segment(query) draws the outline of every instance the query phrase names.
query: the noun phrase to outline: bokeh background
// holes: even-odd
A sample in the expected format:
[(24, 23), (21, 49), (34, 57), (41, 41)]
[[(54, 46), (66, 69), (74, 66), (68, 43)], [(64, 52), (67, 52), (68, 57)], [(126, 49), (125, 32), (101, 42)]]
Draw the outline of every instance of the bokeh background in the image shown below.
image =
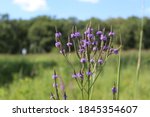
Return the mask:
[[(80, 32), (83, 33), (88, 23), (91, 22), (95, 32), (99, 26), (108, 30), (112, 26), (116, 36), (114, 42), (115, 47), (120, 45), (119, 37), (121, 34), (123, 46), (123, 51), (121, 57), (121, 78), (120, 99), (150, 99), (150, 72), (149, 74), (150, 66), (150, 0), (127, 0), (123, 1), (119, 0), (4, 0), (0, 0), (0, 99), (50, 99), (50, 92), (54, 92), (52, 75), (54, 69), (60, 74), (64, 81), (68, 98), (69, 99), (80, 99), (81, 97), (76, 82), (71, 77), (72, 71), (63, 57), (55, 47), (55, 26), (62, 34), (62, 39), (63, 43), (67, 43), (68, 36), (72, 31), (72, 27), (75, 25)], [(112, 94), (111, 89), (117, 73), (117, 57), (113, 56), (111, 60), (107, 63), (94, 88), (93, 99), (112, 99)], [(137, 62), (138, 58), (138, 52), (142, 18), (144, 19), (142, 49), (142, 57), (138, 92), (136, 98), (134, 96), (134, 92)], [(72, 52), (71, 60), (74, 65), (77, 66), (78, 62), (74, 56), (74, 52)]]

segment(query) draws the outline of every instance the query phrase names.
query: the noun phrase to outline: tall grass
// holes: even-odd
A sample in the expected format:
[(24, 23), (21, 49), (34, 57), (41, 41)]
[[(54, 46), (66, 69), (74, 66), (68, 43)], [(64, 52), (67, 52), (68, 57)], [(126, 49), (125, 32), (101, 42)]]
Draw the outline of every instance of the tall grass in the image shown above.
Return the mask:
[(138, 57), (137, 64), (136, 74), (135, 87), (135, 92), (134, 96), (135, 100), (138, 92), (138, 85), (140, 73), (141, 64), (141, 60), (142, 48), (143, 34), (144, 19), (144, 18), (143, 14), (144, 16), (144, 0), (141, 0), (142, 10), (142, 16), (141, 21), (140, 32), (139, 45)]

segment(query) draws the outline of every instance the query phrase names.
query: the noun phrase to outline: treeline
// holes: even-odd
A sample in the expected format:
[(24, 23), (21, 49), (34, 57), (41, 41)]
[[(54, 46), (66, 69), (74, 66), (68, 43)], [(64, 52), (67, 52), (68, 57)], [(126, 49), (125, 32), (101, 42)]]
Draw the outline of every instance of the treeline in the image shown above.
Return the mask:
[[(121, 34), (123, 46), (124, 49), (134, 49), (138, 48), (141, 26), (141, 19), (137, 17), (133, 16), (126, 19), (120, 18), (111, 18), (107, 20), (104, 21), (96, 18), (92, 18), (84, 21), (78, 20), (79, 19), (73, 17), (66, 19), (57, 19), (53, 17), (44, 16), (40, 16), (29, 20), (13, 20), (9, 19), (9, 15), (5, 14), (1, 15), (0, 16), (0, 53), (11, 53), (13, 54), (20, 53), (23, 48), (27, 49), (28, 53), (33, 53), (50, 52), (54, 46), (55, 40), (55, 27), (63, 34), (62, 39), (65, 43), (68, 39), (68, 35), (72, 32), (72, 26), (76, 26), (79, 31), (83, 32), (89, 22), (92, 22), (92, 27), (96, 30), (99, 26), (101, 29), (105, 28), (106, 30), (110, 30), (111, 25), (116, 34), (117, 34), (115, 43), (118, 44), (120, 43), (119, 37)], [(149, 49), (150, 47), (150, 18), (146, 17), (144, 19), (144, 30), (143, 28), (144, 33), (143, 48), (145, 49)]]

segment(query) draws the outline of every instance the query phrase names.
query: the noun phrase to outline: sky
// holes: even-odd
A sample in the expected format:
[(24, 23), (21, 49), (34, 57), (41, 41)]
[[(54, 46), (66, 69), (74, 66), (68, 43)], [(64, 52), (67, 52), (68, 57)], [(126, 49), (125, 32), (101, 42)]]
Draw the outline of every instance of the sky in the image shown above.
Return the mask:
[[(149, 17), (150, 17), (150, 0), (0, 0), (0, 14), (9, 14), (10, 18), (13, 19), (30, 19), (39, 16), (47, 15), (48, 16), (59, 18), (64, 18), (75, 17), (81, 20), (85, 20), (94, 17), (104, 20), (110, 18), (115, 18), (119, 17), (126, 18), (130, 16), (136, 16), (140, 17), (143, 15)], [(143, 4), (142, 6), (142, 1), (144, 1)]]

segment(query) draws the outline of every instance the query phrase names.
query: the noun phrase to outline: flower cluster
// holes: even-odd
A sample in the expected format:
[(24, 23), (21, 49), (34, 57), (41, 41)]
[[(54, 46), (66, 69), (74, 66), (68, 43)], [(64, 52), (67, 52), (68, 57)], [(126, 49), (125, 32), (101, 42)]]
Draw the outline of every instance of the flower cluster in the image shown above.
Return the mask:
[[(113, 48), (113, 42), (115, 34), (112, 30), (106, 31), (105, 30), (105, 29), (95, 31), (91, 26), (90, 24), (86, 29), (82, 35), (81, 34), (74, 26), (72, 33), (68, 36), (68, 42), (65, 44), (62, 43), (63, 41), (62, 37), (61, 39), (62, 34), (61, 33), (57, 31), (55, 34), (55, 45), (63, 56), (66, 58), (68, 63), (71, 67), (73, 71), (72, 74), (72, 78), (74, 78), (77, 82), (78, 85), (81, 90), (82, 94), (82, 100), (84, 97), (83, 93), (87, 93), (88, 97), (89, 100), (91, 96), (91, 90), (93, 87), (96, 81), (102, 70), (102, 69), (107, 61), (108, 57), (113, 54), (118, 54), (119, 50), (119, 48)], [(77, 70), (75, 67), (70, 61), (69, 63), (68, 53), (71, 53), (71, 48), (73, 49), (77, 57), (80, 67), (79, 66)], [(53, 76), (53, 79), (56, 79), (58, 77), (55, 73)], [(54, 84), (54, 87), (58, 88), (58, 85)]]

